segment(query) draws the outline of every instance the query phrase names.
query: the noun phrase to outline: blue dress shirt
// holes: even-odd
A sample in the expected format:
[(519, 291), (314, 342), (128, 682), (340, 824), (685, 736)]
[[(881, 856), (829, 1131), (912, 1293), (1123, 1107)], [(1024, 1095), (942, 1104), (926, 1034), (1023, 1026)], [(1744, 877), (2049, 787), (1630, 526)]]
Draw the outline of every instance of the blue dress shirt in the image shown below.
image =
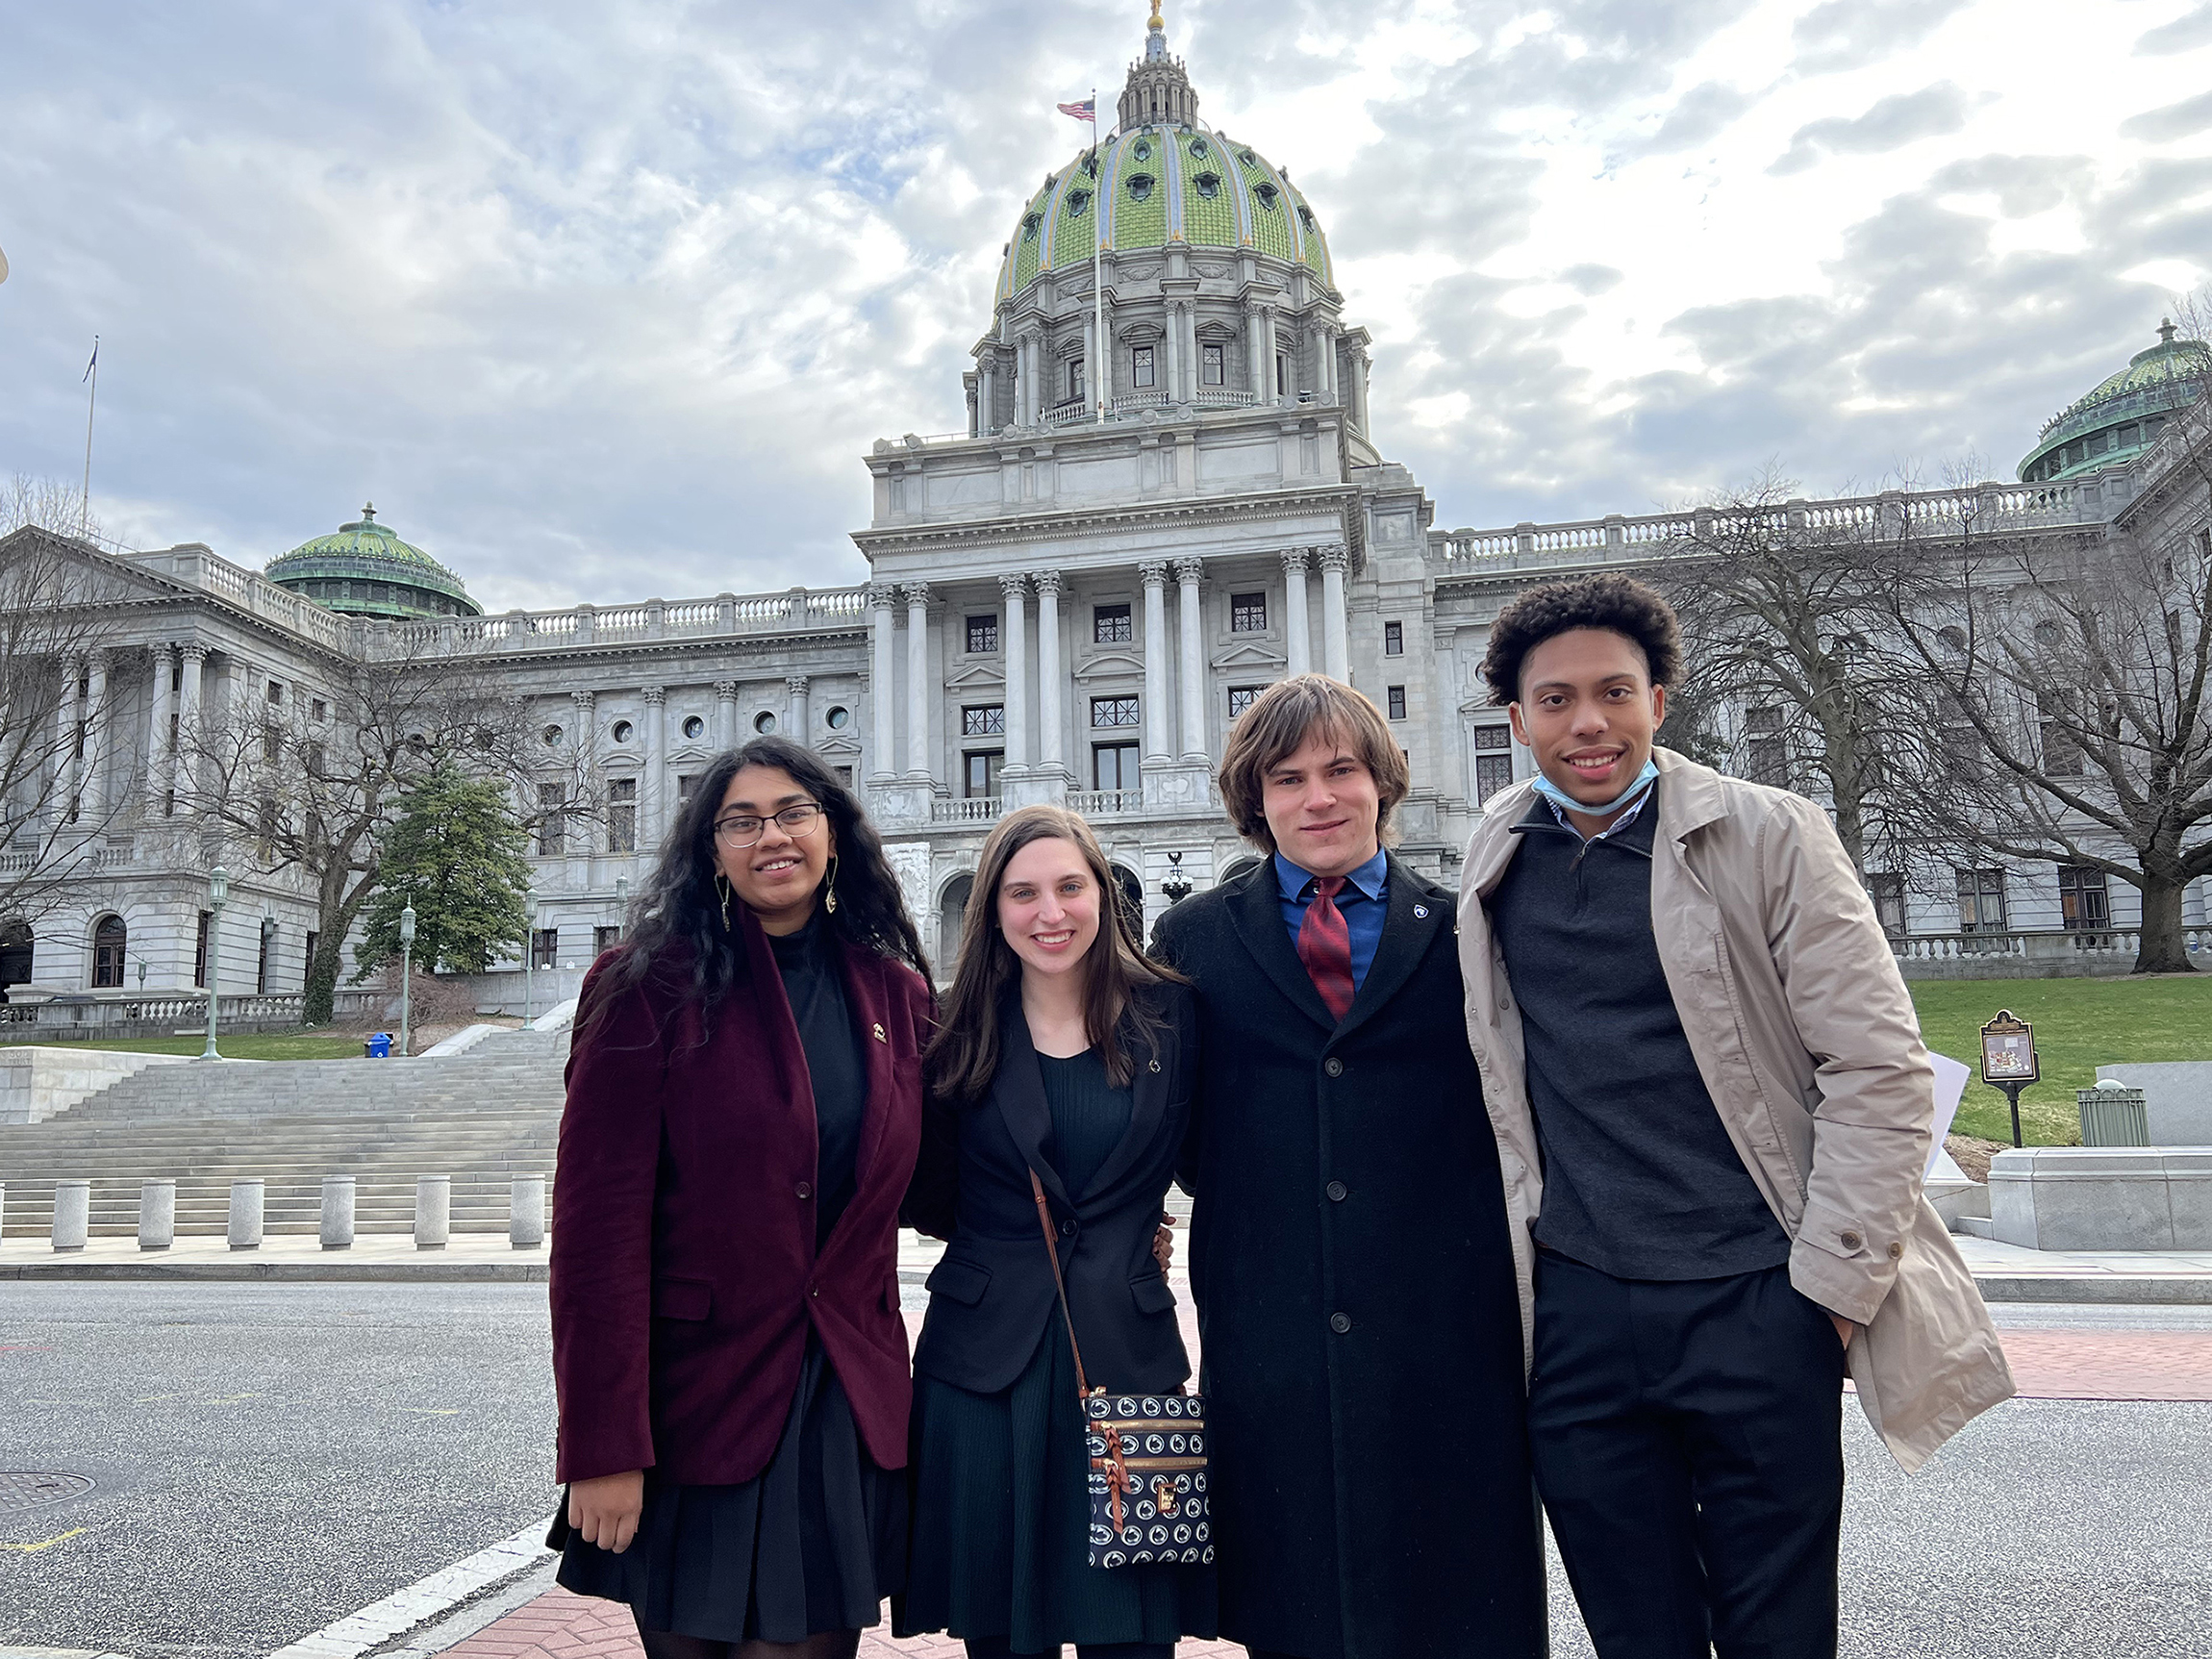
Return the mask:
[[(1336, 894), (1335, 903), (1346, 924), (1355, 992), (1362, 986), (1378, 949), (1387, 910), (1387, 855), (1380, 850), (1369, 861), (1348, 873), (1345, 887)], [(1277, 853), (1272, 858), (1281, 912), (1295, 949), (1307, 909), (1315, 893), (1315, 876)]]

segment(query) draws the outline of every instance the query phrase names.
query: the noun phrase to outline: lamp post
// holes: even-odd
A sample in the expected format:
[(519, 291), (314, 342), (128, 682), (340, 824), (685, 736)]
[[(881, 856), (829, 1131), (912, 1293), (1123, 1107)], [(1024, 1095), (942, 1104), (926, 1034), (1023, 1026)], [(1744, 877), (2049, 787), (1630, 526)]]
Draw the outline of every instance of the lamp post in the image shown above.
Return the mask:
[(1168, 855), (1171, 867), (1169, 876), (1163, 881), (1161, 890), (1170, 908), (1178, 904), (1192, 892), (1193, 886), (1181, 869), (1183, 854), (1179, 851), (1170, 851)]
[(210, 920), (207, 961), (208, 996), (207, 1030), (201, 1060), (220, 1060), (217, 1042), (220, 938), (221, 917), (228, 894), (227, 871), (219, 864), (211, 871), (209, 885)]
[(398, 925), (403, 956), (400, 1025), (400, 1052), (403, 1058), (411, 1055), (411, 968), (412, 947), (416, 933), (416, 916), (411, 904), (402, 907)]
[(523, 1024), (526, 1029), (531, 1022), (533, 1004), (533, 975), (535, 945), (535, 937), (540, 911), (538, 898), (534, 892), (526, 894), (524, 907), (526, 923), (525, 950), (524, 955), (525, 999)]

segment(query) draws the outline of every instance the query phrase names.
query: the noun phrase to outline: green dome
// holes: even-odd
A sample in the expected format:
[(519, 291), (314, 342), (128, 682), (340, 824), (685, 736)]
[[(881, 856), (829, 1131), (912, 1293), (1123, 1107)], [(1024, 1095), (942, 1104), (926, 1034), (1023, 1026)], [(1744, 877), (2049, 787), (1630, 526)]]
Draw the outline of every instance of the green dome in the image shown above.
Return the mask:
[(2177, 339), (2171, 320), (2160, 327), (2160, 343), (2135, 355), (2125, 369), (2114, 374), (2046, 425), (2036, 446), (2021, 464), (2017, 476), (2024, 482), (2065, 479), (2131, 460), (2151, 447), (2168, 417), (2212, 388), (2212, 350), (2204, 341)]
[(268, 564), (264, 573), (274, 583), (341, 614), (392, 619), (481, 615), (481, 607), (469, 597), (460, 580), (422, 550), (402, 540), (390, 528), (376, 521), (373, 504), (364, 506), (361, 519), (303, 544)]
[(1025, 208), (1007, 249), (995, 293), (999, 301), (1013, 297), (1042, 274), (1089, 264), (1101, 219), (1109, 252), (1165, 248), (1170, 242), (1228, 250), (1252, 250), (1311, 270), (1326, 288), (1334, 285), (1326, 240), (1307, 202), (1282, 170), (1245, 145), (1198, 126), (1148, 125), (1116, 133), (1049, 176)]

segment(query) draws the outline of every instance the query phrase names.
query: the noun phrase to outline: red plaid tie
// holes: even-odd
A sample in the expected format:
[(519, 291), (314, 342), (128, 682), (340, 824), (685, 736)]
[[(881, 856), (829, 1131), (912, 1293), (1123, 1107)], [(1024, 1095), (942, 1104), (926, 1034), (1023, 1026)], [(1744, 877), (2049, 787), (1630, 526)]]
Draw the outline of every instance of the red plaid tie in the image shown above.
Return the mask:
[(1352, 1005), (1355, 993), (1347, 925), (1333, 899), (1345, 885), (1345, 877), (1315, 878), (1315, 895), (1305, 912), (1297, 938), (1297, 952), (1321, 998), (1340, 1022)]

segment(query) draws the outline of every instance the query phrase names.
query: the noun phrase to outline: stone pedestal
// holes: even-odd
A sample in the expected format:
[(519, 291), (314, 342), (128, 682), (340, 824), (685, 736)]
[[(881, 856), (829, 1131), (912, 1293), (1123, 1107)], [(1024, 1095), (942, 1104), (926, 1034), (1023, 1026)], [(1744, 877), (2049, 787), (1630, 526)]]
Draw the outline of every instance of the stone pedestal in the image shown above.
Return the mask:
[(234, 1250), (258, 1249), (264, 1241), (264, 1181), (260, 1178), (248, 1178), (231, 1182), (227, 1231), (229, 1247)]
[(176, 1201), (176, 1181), (170, 1177), (143, 1180), (141, 1188), (138, 1233), (138, 1241), (141, 1250), (163, 1250), (173, 1246)]
[(1141, 776), (1144, 805), (1147, 812), (1180, 812), (1202, 813), (1210, 808), (1210, 780), (1208, 765), (1202, 762), (1173, 762), (1159, 764), (1147, 762), (1143, 766)]
[(75, 1251), (85, 1249), (88, 1237), (90, 1184), (89, 1180), (63, 1180), (56, 1182), (51, 1237), (53, 1250), (59, 1251)]
[(511, 1197), (510, 1239), (512, 1247), (518, 1249), (534, 1249), (543, 1245), (545, 1235), (546, 1182), (543, 1176), (516, 1176), (512, 1179)]
[(1999, 1242), (2045, 1250), (2212, 1250), (2212, 1146), (2192, 1147), (2042, 1147), (2005, 1150), (1992, 1161), (1989, 1184), (1993, 1233)]
[(341, 1249), (351, 1247), (355, 1241), (357, 1206), (357, 1179), (350, 1175), (325, 1176), (321, 1181), (319, 1229), (321, 1248)]
[(419, 1249), (442, 1249), (448, 1243), (450, 1224), (451, 1177), (447, 1175), (430, 1175), (417, 1178), (414, 1241)]
[(1038, 804), (1061, 805), (1065, 803), (1068, 786), (1068, 775), (1062, 770), (1032, 767), (1017, 776), (1002, 773), (1000, 783), (1001, 797), (1007, 810)]
[(871, 817), (884, 829), (925, 826), (931, 822), (935, 787), (928, 779), (869, 780), (866, 788), (867, 805)]

